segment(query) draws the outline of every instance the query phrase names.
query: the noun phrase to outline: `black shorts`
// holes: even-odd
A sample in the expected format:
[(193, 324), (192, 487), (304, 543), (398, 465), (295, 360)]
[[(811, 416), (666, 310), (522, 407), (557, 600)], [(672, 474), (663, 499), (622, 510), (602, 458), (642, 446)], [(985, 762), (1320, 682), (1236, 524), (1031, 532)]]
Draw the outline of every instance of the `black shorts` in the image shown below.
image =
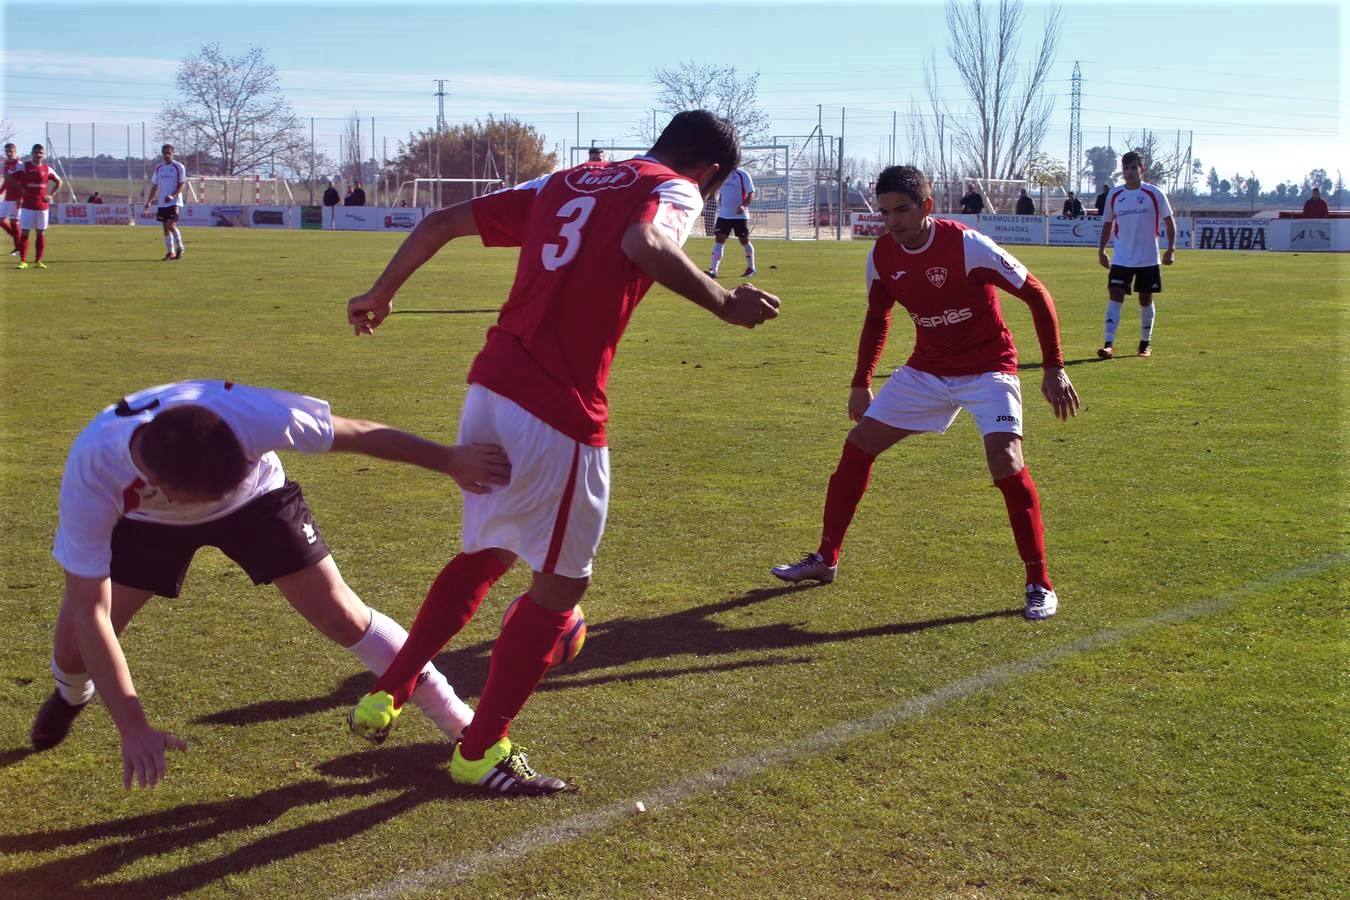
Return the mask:
[(1162, 292), (1161, 267), (1157, 265), (1142, 267), (1130, 267), (1111, 265), (1108, 274), (1108, 288), (1120, 288), (1128, 295), (1134, 290), (1142, 294), (1154, 294)]
[(172, 525), (122, 518), (114, 528), (111, 543), (111, 580), (120, 585), (150, 591), (169, 598), (179, 597), (190, 562), (198, 548), (213, 545), (239, 565), (256, 584), (264, 584), (308, 567), (324, 559), (331, 552), (317, 528), (298, 484), (288, 480), (282, 487), (261, 496), (220, 519), (193, 525)]
[(718, 217), (715, 222), (714, 229), (714, 234), (724, 236), (733, 233), (739, 238), (749, 238), (749, 220), (740, 218), (732, 219)]
[(179, 209), (177, 205), (157, 207), (156, 220), (162, 222), (178, 221), (179, 216)]

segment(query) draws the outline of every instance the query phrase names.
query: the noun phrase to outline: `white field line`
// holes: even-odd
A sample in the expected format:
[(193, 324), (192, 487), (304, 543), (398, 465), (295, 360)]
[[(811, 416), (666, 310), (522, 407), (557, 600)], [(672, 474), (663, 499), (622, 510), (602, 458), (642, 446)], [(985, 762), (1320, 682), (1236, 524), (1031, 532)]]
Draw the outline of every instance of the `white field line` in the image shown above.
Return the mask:
[(1248, 597), (1350, 562), (1350, 552), (1332, 555), (1262, 578), (1222, 595), (1167, 609), (1128, 623), (1103, 630), (1033, 656), (992, 667), (886, 709), (865, 718), (845, 722), (783, 746), (768, 748), (724, 763), (716, 767), (643, 792), (640, 797), (629, 798), (519, 834), (487, 850), (475, 851), (427, 868), (409, 872), (351, 897), (382, 900), (412, 891), (439, 888), (463, 882), (493, 868), (518, 864), (528, 854), (547, 847), (578, 840), (636, 814), (634, 804), (640, 801), (650, 813), (757, 774), (826, 751), (863, 736), (878, 733), (950, 703), (1051, 666), (1063, 660), (1126, 640), (1150, 629), (1215, 614)]

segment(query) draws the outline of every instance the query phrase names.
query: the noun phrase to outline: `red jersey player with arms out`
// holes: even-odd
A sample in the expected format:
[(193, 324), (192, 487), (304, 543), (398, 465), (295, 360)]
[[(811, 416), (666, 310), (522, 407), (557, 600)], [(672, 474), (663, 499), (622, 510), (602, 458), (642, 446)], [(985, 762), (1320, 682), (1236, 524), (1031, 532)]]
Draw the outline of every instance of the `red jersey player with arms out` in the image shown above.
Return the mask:
[(29, 268), (26, 260), (29, 234), (31, 230), (37, 230), (35, 262), (38, 268), (47, 269), (43, 259), (45, 248), (45, 231), (48, 225), (50, 198), (61, 187), (62, 181), (44, 162), (46, 148), (41, 144), (33, 144), (31, 162), (6, 176), (6, 186), (15, 185), (21, 191), (19, 203), (19, 219), (20, 233), (18, 245), (20, 260), (16, 268), (23, 269)]
[[(931, 187), (923, 173), (911, 166), (892, 166), (880, 174), (875, 190), (888, 233), (876, 240), (867, 261), (868, 306), (848, 406), (849, 417), (858, 423), (847, 436), (840, 462), (828, 484), (820, 547), (796, 563), (777, 566), (771, 572), (781, 580), (833, 582), (845, 533), (866, 490), (875, 458), (906, 436), (924, 432), (945, 432), (963, 407), (971, 413), (982, 435), (988, 467), (1004, 497), (1017, 548), (1026, 568), (1026, 618), (1043, 619), (1055, 614), (1059, 602), (1048, 574), (1039, 496), (1021, 454), (1022, 406), (1015, 346), (1002, 317), (995, 286), (1015, 295), (1030, 306), (1045, 366), (1041, 391), (1060, 420), (1076, 414), (1080, 401), (1065, 372), (1056, 313), (1050, 293), (1024, 266), (986, 236), (959, 223), (933, 219)], [(916, 345), (907, 363), (895, 371), (874, 399), (870, 385), (889, 331), (891, 310), (896, 302), (905, 308), (916, 327)]]
[(563, 780), (534, 772), (507, 735), (510, 724), (541, 680), (571, 612), (586, 590), (605, 522), (609, 490), (606, 384), (615, 349), (633, 311), (655, 280), (731, 324), (752, 328), (777, 316), (778, 298), (745, 284), (728, 291), (702, 273), (680, 250), (704, 204), (739, 163), (739, 144), (732, 125), (705, 110), (676, 114), (647, 155), (621, 162), (585, 164), (435, 212), (416, 227), (370, 290), (348, 302), (349, 319), (358, 334), (370, 333), (388, 317), (397, 288), (450, 239), (478, 234), (485, 245), (521, 247), (514, 285), (471, 370), (458, 432), (464, 440), (495, 442), (505, 449), (512, 467), (510, 484), (482, 495), (465, 495), (462, 550), (439, 572), (424, 601), (402, 652), (348, 718), (356, 734), (383, 741), (415, 683), (419, 671), (471, 618), (494, 582), (520, 557), (534, 570), (531, 585), (496, 639), (480, 703), (451, 760), (451, 780), (492, 793), (539, 796), (565, 789)]

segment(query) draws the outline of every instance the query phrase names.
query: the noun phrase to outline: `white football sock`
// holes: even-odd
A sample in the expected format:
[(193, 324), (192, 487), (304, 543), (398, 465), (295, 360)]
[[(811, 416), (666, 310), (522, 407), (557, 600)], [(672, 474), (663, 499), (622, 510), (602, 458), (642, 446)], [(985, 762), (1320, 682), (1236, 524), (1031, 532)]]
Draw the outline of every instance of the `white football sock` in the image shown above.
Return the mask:
[(180, 231), (176, 228), (171, 233), (177, 251), (181, 252), (183, 248), (183, 242)]
[[(410, 700), (451, 739), (459, 737), (472, 718), (474, 712), (456, 693), (442, 674), (429, 663), (421, 670), (424, 676)], [(364, 636), (355, 644), (348, 648), (370, 671), (379, 676), (387, 670), (407, 638), (407, 632), (396, 622), (377, 610), (371, 608), (371, 622)]]
[(747, 268), (755, 269), (755, 251), (752, 243), (747, 242), (744, 246), (744, 249), (747, 262)]
[(711, 256), (710, 270), (714, 272), (718, 271), (724, 250), (724, 244), (715, 242)]
[(166, 251), (171, 253), (174, 252), (174, 245), (172, 232), (164, 236), (164, 240)]
[(87, 673), (67, 673), (60, 669), (53, 656), (50, 667), (51, 671), (56, 683), (56, 688), (63, 700), (69, 704), (78, 706), (87, 703), (93, 696), (95, 692), (94, 683)]
[(1123, 301), (1109, 300), (1105, 318), (1105, 343), (1110, 344), (1114, 342), (1117, 330), (1122, 316), (1123, 306)]
[(1140, 311), (1140, 339), (1143, 343), (1151, 341), (1151, 333), (1156, 317), (1156, 300), (1146, 306), (1141, 306)]

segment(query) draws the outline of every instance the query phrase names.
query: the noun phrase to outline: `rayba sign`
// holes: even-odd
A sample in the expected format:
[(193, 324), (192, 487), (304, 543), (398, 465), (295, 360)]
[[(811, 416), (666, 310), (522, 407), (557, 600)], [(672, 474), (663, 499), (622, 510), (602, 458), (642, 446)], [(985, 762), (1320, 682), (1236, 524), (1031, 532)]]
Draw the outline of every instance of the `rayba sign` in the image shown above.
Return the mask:
[(566, 177), (566, 184), (575, 191), (588, 194), (610, 189), (620, 189), (632, 185), (638, 178), (637, 170), (625, 165), (603, 167), (585, 166), (570, 171)]

